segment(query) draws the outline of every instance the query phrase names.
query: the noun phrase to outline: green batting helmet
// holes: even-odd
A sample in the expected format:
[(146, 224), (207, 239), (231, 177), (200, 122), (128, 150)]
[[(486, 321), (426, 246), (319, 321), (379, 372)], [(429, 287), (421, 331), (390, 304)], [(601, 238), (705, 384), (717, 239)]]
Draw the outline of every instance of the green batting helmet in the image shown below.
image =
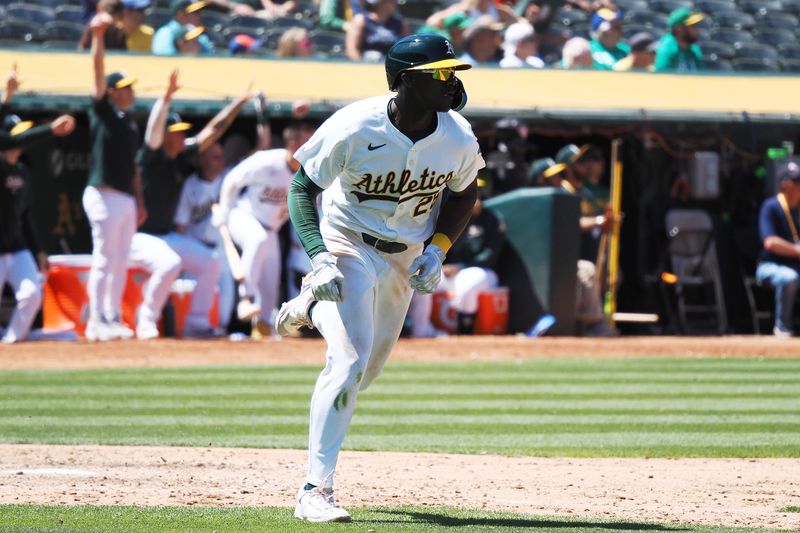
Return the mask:
[(439, 34), (414, 34), (398, 40), (391, 48), (386, 56), (385, 67), (388, 85), (391, 90), (395, 90), (401, 73), (412, 70), (434, 69), (439, 68), (454, 68), (458, 70), (465, 70), (471, 68), (471, 65), (456, 59), (453, 47), (449, 40)]

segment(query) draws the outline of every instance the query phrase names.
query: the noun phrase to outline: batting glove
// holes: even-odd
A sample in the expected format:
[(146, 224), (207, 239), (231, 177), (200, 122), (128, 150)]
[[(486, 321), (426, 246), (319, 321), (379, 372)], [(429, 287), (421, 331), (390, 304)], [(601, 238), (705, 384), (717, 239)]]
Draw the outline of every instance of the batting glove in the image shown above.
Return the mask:
[(227, 224), (230, 213), (228, 209), (218, 206), (212, 210), (211, 225), (217, 228)]
[(336, 265), (333, 256), (328, 252), (323, 252), (318, 254), (311, 259), (313, 267), (310, 284), (312, 294), (315, 300), (322, 301), (343, 301), (342, 286), (344, 277)]
[(434, 292), (440, 281), (442, 273), (442, 263), (445, 258), (445, 252), (439, 247), (433, 244), (429, 244), (425, 249), (423, 253), (414, 260), (408, 270), (410, 284), (413, 289), (422, 294), (428, 294)]

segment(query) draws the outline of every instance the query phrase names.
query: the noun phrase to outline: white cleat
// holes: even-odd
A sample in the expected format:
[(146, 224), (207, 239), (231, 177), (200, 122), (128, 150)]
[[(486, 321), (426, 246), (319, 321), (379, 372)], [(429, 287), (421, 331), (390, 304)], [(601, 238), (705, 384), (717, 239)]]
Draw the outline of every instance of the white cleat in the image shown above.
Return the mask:
[(108, 323), (108, 327), (114, 339), (115, 338), (125, 340), (132, 339), (134, 336), (134, 331), (129, 328), (118, 320), (116, 320)]
[(158, 338), (160, 335), (159, 331), (155, 323), (146, 321), (140, 321), (136, 329), (136, 337), (140, 340), (150, 340)]
[(302, 486), (298, 493), (298, 500), (295, 511), (294, 516), (299, 519), (317, 523), (328, 522), (348, 522), (352, 519), (348, 512), (337, 505), (334, 500), (333, 495), (333, 489), (327, 488), (316, 487), (310, 490), (305, 490)]
[(260, 315), (261, 311), (261, 307), (249, 298), (244, 298), (237, 304), (237, 317), (244, 322), (249, 322)]
[(304, 277), (301, 289), (300, 294), (287, 302), (283, 303), (279, 311), (275, 320), (275, 330), (279, 336), (284, 336), (297, 335), (302, 327), (313, 329), (314, 327), (309, 315), (309, 310), (314, 301), (310, 286)]
[(85, 331), (85, 338), (89, 341), (108, 341), (115, 338), (108, 324), (104, 322), (92, 320), (90, 319), (87, 323)]

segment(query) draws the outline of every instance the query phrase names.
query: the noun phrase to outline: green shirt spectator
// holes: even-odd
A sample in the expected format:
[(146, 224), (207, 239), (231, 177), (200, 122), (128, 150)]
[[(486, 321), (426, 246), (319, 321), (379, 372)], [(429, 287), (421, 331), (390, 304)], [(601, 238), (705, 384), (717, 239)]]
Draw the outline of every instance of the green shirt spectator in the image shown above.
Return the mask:
[(332, 31), (339, 31), (344, 32), (346, 29), (346, 25), (352, 18), (357, 13), (363, 12), (360, 2), (352, 0), (321, 0), (319, 6), (319, 25), (321, 29)]
[(439, 28), (433, 25), (427, 24), (420, 27), (416, 32), (418, 34), (425, 34), (432, 33), (441, 35), (448, 39), (454, 47), (457, 53), (463, 52), (464, 32), (473, 22), (473, 19), (463, 12), (459, 12), (446, 17), (443, 22), (443, 28)]
[(601, 8), (592, 16), (590, 29), (592, 38), (590, 45), (593, 61), (593, 68), (601, 70), (613, 70), (614, 64), (630, 54), (630, 48), (623, 40), (622, 15), (620, 11), (607, 8)]
[(618, 43), (616, 47), (612, 49), (607, 49), (604, 45), (596, 40), (589, 41), (593, 60), (593, 68), (603, 70), (613, 70), (614, 65), (620, 60), (624, 58), (630, 54), (630, 47), (624, 43)]
[(671, 13), (668, 20), (668, 26), (670, 33), (666, 34), (661, 40), (657, 50), (654, 66), (656, 71), (668, 71), (691, 72), (703, 69), (702, 51), (697, 43), (700, 34), (696, 25), (705, 18), (701, 13), (694, 13), (688, 8), (678, 8)]

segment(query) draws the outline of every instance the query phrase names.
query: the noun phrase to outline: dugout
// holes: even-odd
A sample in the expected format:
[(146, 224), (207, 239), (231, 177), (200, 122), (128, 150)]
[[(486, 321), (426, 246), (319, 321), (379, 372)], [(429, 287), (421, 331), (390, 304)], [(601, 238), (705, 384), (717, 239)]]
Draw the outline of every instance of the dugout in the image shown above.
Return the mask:
[[(786, 74), (714, 73), (699, 75), (546, 70), (542, 71), (477, 68), (462, 74), (471, 99), (464, 113), (474, 125), (485, 154), (498, 149), (496, 120), (513, 116), (524, 135), (522, 161), (552, 155), (567, 142), (595, 144), (608, 155), (611, 139), (622, 139), (624, 225), (621, 229), (619, 310), (663, 313), (661, 296), (650, 280), (662, 265), (666, 237), (662, 214), (673, 205), (700, 207), (712, 214), (732, 332), (750, 332), (750, 319), (741, 278), (753, 268), (759, 245), (756, 233), (757, 208), (767, 189), (766, 148), (800, 142), (800, 78)], [(311, 117), (320, 120), (348, 101), (386, 92), (382, 66), (344, 62), (210, 57), (179, 58), (109, 54), (107, 70), (122, 69), (139, 78), (136, 116), (143, 132), (147, 111), (173, 68), (180, 68), (183, 87), (173, 106), (189, 120), (202, 125), (254, 77), (256, 87), (267, 92), (275, 132), (288, 122), (294, 99), (311, 100)], [(14, 101), (14, 110), (27, 118), (44, 119), (61, 112), (75, 113), (80, 123), (77, 134), (31, 150), (26, 157), (33, 170), (34, 209), (44, 247), (51, 253), (88, 253), (89, 233), (80, 202), (88, 163), (86, 110), (92, 65), (87, 53), (0, 49), (0, 66), (18, 63), (24, 85)], [(673, 188), (677, 177), (688, 172), (695, 151), (719, 153), (719, 193), (710, 197), (681, 197)], [(253, 108), (247, 107), (231, 131), (246, 137), (254, 130)]]

